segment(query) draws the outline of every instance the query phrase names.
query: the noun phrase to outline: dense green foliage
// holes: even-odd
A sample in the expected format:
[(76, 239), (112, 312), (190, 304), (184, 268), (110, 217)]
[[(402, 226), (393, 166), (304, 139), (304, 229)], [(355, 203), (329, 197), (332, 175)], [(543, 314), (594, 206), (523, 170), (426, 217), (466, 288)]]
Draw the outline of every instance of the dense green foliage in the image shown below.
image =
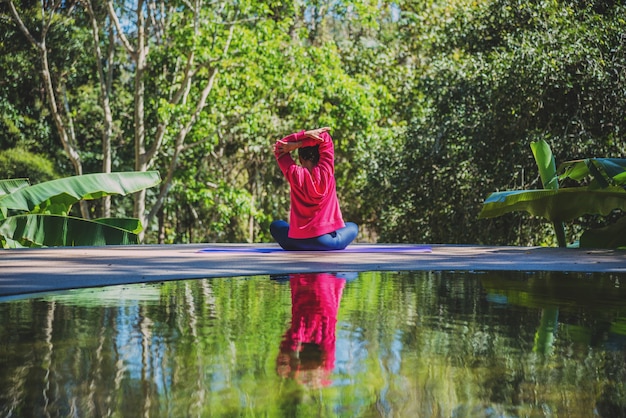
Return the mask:
[(2, 178), (28, 178), (31, 183), (37, 183), (54, 179), (58, 177), (54, 170), (54, 166), (50, 160), (40, 155), (35, 154), (23, 148), (14, 148), (0, 151), (0, 173), (2, 173)]
[[(390, 240), (424, 240), (432, 242), (468, 242), (512, 244), (536, 244), (544, 241), (546, 227), (529, 228), (533, 223), (514, 215), (492, 220), (475, 221), (483, 198), (495, 189), (540, 188), (539, 177), (527, 150), (531, 141), (549, 139), (558, 161), (593, 156), (620, 157), (624, 151), (624, 118), (626, 83), (626, 53), (623, 35), (625, 8), (621, 3), (543, 2), (523, 2), (500, 0), (455, 8), (440, 26), (424, 67), (417, 81), (415, 106), (419, 111), (411, 122), (407, 133), (384, 160), (397, 163), (391, 172), (381, 172), (373, 187), (384, 200), (380, 225), (382, 235)], [(389, 192), (380, 192), (381, 185)]]
[[(593, 156), (623, 157), (626, 103), (626, 54), (623, 34), (626, 6), (620, 2), (482, 0), (478, 1), (332, 1), (328, 0), (219, 2), (149, 0), (132, 10), (127, 2), (55, 1), (40, 5), (32, 1), (0, 2), (0, 67), (7, 76), (0, 81), (0, 149), (20, 147), (48, 157), (59, 174), (156, 169), (163, 175), (161, 190), (137, 195), (134, 208), (114, 200), (113, 209), (147, 221), (146, 242), (267, 241), (270, 221), (288, 216), (288, 193), (270, 149), (276, 139), (297, 130), (329, 125), (336, 143), (338, 189), (345, 218), (362, 224), (363, 240), (503, 244), (553, 244), (551, 231), (542, 221), (515, 214), (488, 220), (477, 219), (484, 197), (494, 190), (537, 188), (540, 177), (527, 151), (531, 140), (548, 139), (559, 161)], [(577, 223), (583, 226), (603, 225), (602, 219), (590, 218)], [(104, 211), (106, 204), (93, 202), (89, 213)], [(125, 24), (115, 27), (114, 17)]]

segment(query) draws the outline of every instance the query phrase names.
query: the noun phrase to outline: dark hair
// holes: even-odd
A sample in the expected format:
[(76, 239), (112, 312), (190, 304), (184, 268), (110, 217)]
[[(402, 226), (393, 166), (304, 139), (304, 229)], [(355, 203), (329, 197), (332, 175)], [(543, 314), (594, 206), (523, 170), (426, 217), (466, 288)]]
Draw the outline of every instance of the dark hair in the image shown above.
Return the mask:
[(318, 162), (320, 157), (319, 152), (319, 145), (314, 145), (316, 146), (304, 147), (298, 149), (298, 156), (304, 160), (310, 161), (317, 165)]

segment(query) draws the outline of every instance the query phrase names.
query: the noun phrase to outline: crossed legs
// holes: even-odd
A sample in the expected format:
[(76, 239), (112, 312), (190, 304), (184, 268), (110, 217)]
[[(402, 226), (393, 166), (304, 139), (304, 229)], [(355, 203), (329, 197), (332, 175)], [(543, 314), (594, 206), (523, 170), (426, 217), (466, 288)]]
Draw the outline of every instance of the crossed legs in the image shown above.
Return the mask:
[(345, 249), (356, 237), (358, 233), (358, 226), (354, 223), (350, 222), (346, 222), (346, 226), (333, 232), (316, 237), (305, 239), (294, 239), (288, 237), (289, 224), (283, 220), (272, 221), (270, 228), (271, 234), (281, 247), (286, 250), (295, 251), (317, 251), (340, 250)]

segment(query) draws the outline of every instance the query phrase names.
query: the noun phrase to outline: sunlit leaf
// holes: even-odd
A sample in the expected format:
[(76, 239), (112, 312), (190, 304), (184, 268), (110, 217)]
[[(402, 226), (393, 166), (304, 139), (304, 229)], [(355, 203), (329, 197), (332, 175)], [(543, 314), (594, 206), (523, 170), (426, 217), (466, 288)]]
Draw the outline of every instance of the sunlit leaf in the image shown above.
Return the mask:
[[(544, 188), (546, 189), (555, 190), (559, 189), (559, 186), (555, 160), (550, 147), (545, 140), (539, 140), (541, 141), (531, 142), (530, 146), (539, 170), (541, 180)], [(566, 239), (565, 228), (561, 219), (553, 221), (553, 225), (558, 244), (561, 248), (567, 246)]]
[(92, 221), (95, 222), (114, 227), (136, 234), (138, 234), (144, 229), (139, 219), (133, 218), (99, 218)]
[(558, 169), (559, 172), (564, 171), (559, 177), (561, 179), (569, 178), (573, 180), (579, 181), (589, 175), (589, 170), (584, 160), (575, 160), (571, 161), (568, 161), (561, 164)]
[(487, 218), (499, 216), (516, 211), (525, 211), (533, 215), (542, 217), (550, 221), (565, 221), (574, 219), (586, 214), (598, 214), (606, 216), (615, 209), (626, 210), (626, 191), (619, 187), (612, 187), (605, 189), (590, 189), (586, 187), (564, 188), (556, 190), (545, 190), (547, 189), (508, 191), (492, 193), (484, 202), (479, 218)]
[(46, 211), (52, 209), (57, 213), (65, 207), (65, 213), (69, 212), (71, 205), (81, 200), (90, 200), (109, 195), (126, 195), (147, 188), (152, 187), (160, 183), (160, 177), (157, 171), (144, 172), (102, 173), (82, 175), (49, 181), (22, 188), (4, 196), (0, 196), (0, 207), (14, 210), (33, 211)]
[(530, 146), (536, 161), (539, 171), (542, 183), (545, 189), (559, 189), (555, 159), (549, 146), (546, 141), (540, 140), (535, 142), (531, 142)]

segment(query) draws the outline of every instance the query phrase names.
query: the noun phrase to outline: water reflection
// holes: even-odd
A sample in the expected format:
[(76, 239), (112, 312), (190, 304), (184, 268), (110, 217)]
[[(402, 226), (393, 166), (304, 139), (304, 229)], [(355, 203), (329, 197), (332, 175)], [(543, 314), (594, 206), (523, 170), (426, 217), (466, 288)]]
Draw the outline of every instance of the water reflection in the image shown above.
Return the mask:
[(611, 417), (626, 416), (626, 288), (623, 275), (591, 275), (556, 273), (446, 272), (365, 272), (356, 281), (338, 274), (293, 275), (283, 282), (260, 277), (184, 281), (75, 291), (0, 303), (0, 416), (421, 416), (435, 417), (490, 416), (532, 416)]
[(334, 367), (335, 360), (337, 315), (345, 283), (345, 277), (341, 278), (334, 274), (324, 273), (290, 274), (289, 282), (291, 293), (292, 309), (291, 326), (284, 335), (277, 360), (277, 371), (280, 376), (294, 379), (303, 384), (312, 387), (326, 386), (330, 384), (329, 376)]

